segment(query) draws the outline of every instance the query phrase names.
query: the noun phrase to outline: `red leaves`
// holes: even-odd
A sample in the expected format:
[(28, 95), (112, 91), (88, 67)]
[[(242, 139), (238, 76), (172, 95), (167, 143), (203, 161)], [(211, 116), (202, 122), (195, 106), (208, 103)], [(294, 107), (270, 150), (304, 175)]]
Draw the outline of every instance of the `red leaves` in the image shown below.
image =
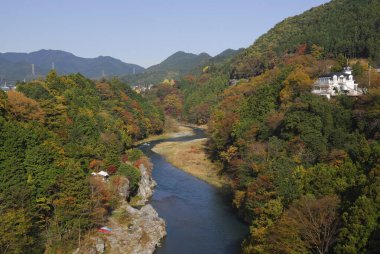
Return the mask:
[(117, 171), (118, 170), (116, 166), (112, 165), (111, 165), (107, 167), (107, 172), (111, 175), (115, 174)]

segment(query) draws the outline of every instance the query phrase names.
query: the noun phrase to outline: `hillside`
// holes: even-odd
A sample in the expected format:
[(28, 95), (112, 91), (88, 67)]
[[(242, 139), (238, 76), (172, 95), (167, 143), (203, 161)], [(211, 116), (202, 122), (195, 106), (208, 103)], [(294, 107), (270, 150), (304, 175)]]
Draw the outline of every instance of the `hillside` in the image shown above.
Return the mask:
[[(52, 68), (53, 63), (57, 72), (61, 74), (80, 73), (89, 78), (98, 78), (102, 76), (104, 71), (105, 76), (117, 76), (135, 72), (136, 73), (142, 72), (144, 68), (138, 65), (125, 63), (117, 59), (106, 56), (102, 56), (95, 58), (85, 58), (79, 57), (67, 52), (56, 50), (41, 50), (30, 53), (0, 53), (0, 74), (1, 78), (10, 81), (14, 81), (26, 79), (28, 80), (40, 76), (45, 76)], [(32, 64), (34, 64), (34, 77), (32, 74)]]
[[(232, 67), (232, 76), (239, 77), (244, 77), (253, 76), (261, 73), (266, 69), (271, 68), (283, 58), (296, 52), (300, 45), (307, 44), (307, 51), (312, 51), (320, 57), (334, 57), (341, 53), (350, 58), (360, 57), (369, 58), (376, 64), (380, 64), (380, 46), (378, 42), (380, 41), (380, 2), (375, 0), (334, 0), (328, 3), (312, 9), (300, 15), (285, 19), (255, 41), (256, 42), (236, 58)], [(313, 50), (312, 45), (315, 45)]]
[(217, 64), (222, 64), (226, 62), (228, 60), (233, 58), (244, 51), (245, 49), (243, 48), (241, 48), (236, 50), (232, 49), (227, 49), (215, 56), (210, 59), (209, 60), (210, 63)]
[(150, 94), (167, 114), (198, 124), (208, 123), (209, 142), (206, 149), (211, 159), (223, 165), (222, 175), (230, 177), (233, 194), (233, 204), (250, 227), (250, 234), (242, 244), (242, 252), (247, 254), (298, 253), (379, 253), (380, 217), (380, 105), (380, 75), (372, 68), (370, 92), (359, 97), (350, 97), (342, 94), (330, 100), (310, 93), (313, 84), (320, 75), (343, 68), (347, 63), (346, 55), (354, 72), (354, 77), (361, 87), (367, 87), (369, 76), (368, 63), (375, 65), (379, 59), (379, 19), (380, 15), (379, 1), (354, 0), (334, 0), (329, 3), (313, 9), (301, 15), (284, 20), (256, 41), (251, 47), (232, 59), (204, 68), (195, 75), (186, 75), (174, 86), (163, 84), (152, 89)]
[[(77, 74), (59, 76), (52, 70), (45, 79), (19, 84), (18, 91), (0, 92), (0, 201), (1, 205), (0, 236), (0, 253), (72, 253), (77, 247), (78, 238), (94, 231), (107, 223), (110, 215), (124, 201), (118, 200), (119, 192), (125, 197), (137, 195), (140, 180), (143, 173), (138, 168), (142, 163), (148, 167), (149, 163), (137, 149), (130, 149), (134, 141), (145, 138), (149, 135), (160, 133), (163, 127), (163, 117), (159, 110), (146, 100), (137, 94), (127, 85), (115, 80), (104, 82), (95, 82)], [(101, 170), (107, 171), (111, 176), (108, 185), (100, 178), (89, 177), (91, 172), (97, 172)]]
[(176, 72), (180, 74), (183, 74), (192, 70), (197, 67), (201, 65), (212, 57), (206, 53), (202, 53), (198, 55), (181, 51), (178, 51), (169, 57), (159, 64), (149, 67), (145, 72)]

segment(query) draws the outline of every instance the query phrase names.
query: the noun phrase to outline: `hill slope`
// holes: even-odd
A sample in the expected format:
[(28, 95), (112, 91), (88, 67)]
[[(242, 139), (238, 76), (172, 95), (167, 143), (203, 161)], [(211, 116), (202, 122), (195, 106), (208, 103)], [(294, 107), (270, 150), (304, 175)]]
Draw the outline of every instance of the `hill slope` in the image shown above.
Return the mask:
[(178, 79), (183, 75), (187, 74), (191, 72), (197, 68), (206, 64), (209, 59), (212, 57), (206, 53), (202, 53), (198, 55), (181, 51), (178, 51), (164, 60), (160, 63), (152, 66), (148, 68), (142, 73), (125, 75), (123, 78), (124, 81), (129, 83), (133, 85), (140, 84), (156, 84), (161, 82), (165, 79)]
[(117, 76), (135, 72), (136, 73), (142, 72), (144, 68), (138, 65), (125, 63), (115, 58), (102, 56), (95, 58), (85, 58), (79, 57), (67, 52), (56, 50), (42, 50), (30, 53), (0, 53), (0, 74), (2, 78), (11, 81), (13, 81), (33, 78), (32, 71), (32, 63), (35, 67), (35, 77), (40, 75), (44, 76), (51, 70), (53, 62), (56, 70), (61, 74), (78, 73), (78, 72), (89, 78), (98, 78), (102, 76), (103, 72), (107, 76)]
[(260, 74), (265, 69), (272, 68), (278, 59), (285, 55), (295, 52), (300, 45), (307, 44), (307, 50), (311, 50), (313, 44), (323, 48), (321, 50), (322, 56), (335, 56), (339, 54), (343, 54), (350, 58), (355, 57), (363, 57), (372, 59), (375, 63), (380, 64), (380, 18), (380, 2), (373, 0), (334, 0), (328, 3), (312, 9), (300, 15), (286, 19), (280, 23), (256, 40), (256, 42), (240, 55), (234, 62), (232, 75), (238, 77), (245, 77)]
[(147, 72), (167, 72), (171, 71), (180, 73), (180, 74), (188, 72), (200, 65), (201, 65), (212, 57), (206, 53), (202, 53), (198, 55), (181, 51), (178, 51), (169, 57), (159, 64), (152, 66), (147, 69)]

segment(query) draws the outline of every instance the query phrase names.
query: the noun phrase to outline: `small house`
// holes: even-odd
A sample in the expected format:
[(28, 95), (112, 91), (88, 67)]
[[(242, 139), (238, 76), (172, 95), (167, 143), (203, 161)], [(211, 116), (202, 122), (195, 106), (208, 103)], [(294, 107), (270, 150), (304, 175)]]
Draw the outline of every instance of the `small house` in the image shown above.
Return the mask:
[(352, 69), (350, 67), (346, 67), (343, 72), (332, 73), (320, 76), (317, 82), (313, 86), (312, 93), (321, 96), (326, 96), (329, 100), (333, 96), (344, 94), (348, 96), (359, 96), (363, 94), (363, 93), (359, 87), (358, 89), (358, 85), (355, 81), (352, 73)]
[(93, 172), (92, 171), (91, 176), (98, 176), (102, 177), (104, 181), (107, 181), (109, 177), (109, 174), (108, 173), (104, 171), (99, 171), (101, 172)]

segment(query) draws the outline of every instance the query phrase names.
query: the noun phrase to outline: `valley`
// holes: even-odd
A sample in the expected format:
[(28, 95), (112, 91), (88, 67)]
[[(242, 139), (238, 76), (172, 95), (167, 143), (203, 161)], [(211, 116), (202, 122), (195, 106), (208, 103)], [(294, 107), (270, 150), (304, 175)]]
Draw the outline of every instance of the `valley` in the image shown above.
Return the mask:
[[(63, 18), (59, 8), (40, 3), (51, 11), (32, 18), (33, 12), (15, 12), (8, 29), (14, 38), (28, 22), (12, 26), (29, 15), (30, 24), (42, 19), (54, 14), (63, 23), (36, 42), (39, 47), (48, 47), (43, 42), (56, 37), (85, 55), (100, 55), (99, 49), (125, 59), (140, 59), (147, 63), (144, 67), (107, 56), (84, 58), (62, 50), (40, 50), (29, 53), (0, 53), (0, 254), (76, 253), (105, 254), (111, 253), (156, 254), (198, 253), (287, 254), (380, 254), (380, 2), (376, 0), (331, 0), (247, 2), (219, 2), (213, 6), (207, 1), (198, 6), (195, 2), (148, 4), (140, 2), (116, 2), (99, 7), (98, 1), (85, 5), (85, 0), (74, 9), (70, 6), (71, 19)], [(228, 49), (227, 41), (236, 40), (242, 44), (242, 38), (251, 40), (246, 48)], [(104, 34), (93, 28), (95, 23), (100, 27), (112, 24)], [(30, 40), (47, 31), (41, 28), (38, 33), (30, 33)], [(14, 46), (27, 45), (23, 40), (15, 41)], [(258, 32), (265, 27), (264, 32), (254, 36), (253, 26)], [(191, 52), (179, 50), (178, 42)], [(154, 65), (151, 59), (164, 59)], [(81, 17), (94, 15), (91, 20)], [(266, 28), (267, 19), (273, 22)], [(62, 10), (69, 5), (62, 2)]]

